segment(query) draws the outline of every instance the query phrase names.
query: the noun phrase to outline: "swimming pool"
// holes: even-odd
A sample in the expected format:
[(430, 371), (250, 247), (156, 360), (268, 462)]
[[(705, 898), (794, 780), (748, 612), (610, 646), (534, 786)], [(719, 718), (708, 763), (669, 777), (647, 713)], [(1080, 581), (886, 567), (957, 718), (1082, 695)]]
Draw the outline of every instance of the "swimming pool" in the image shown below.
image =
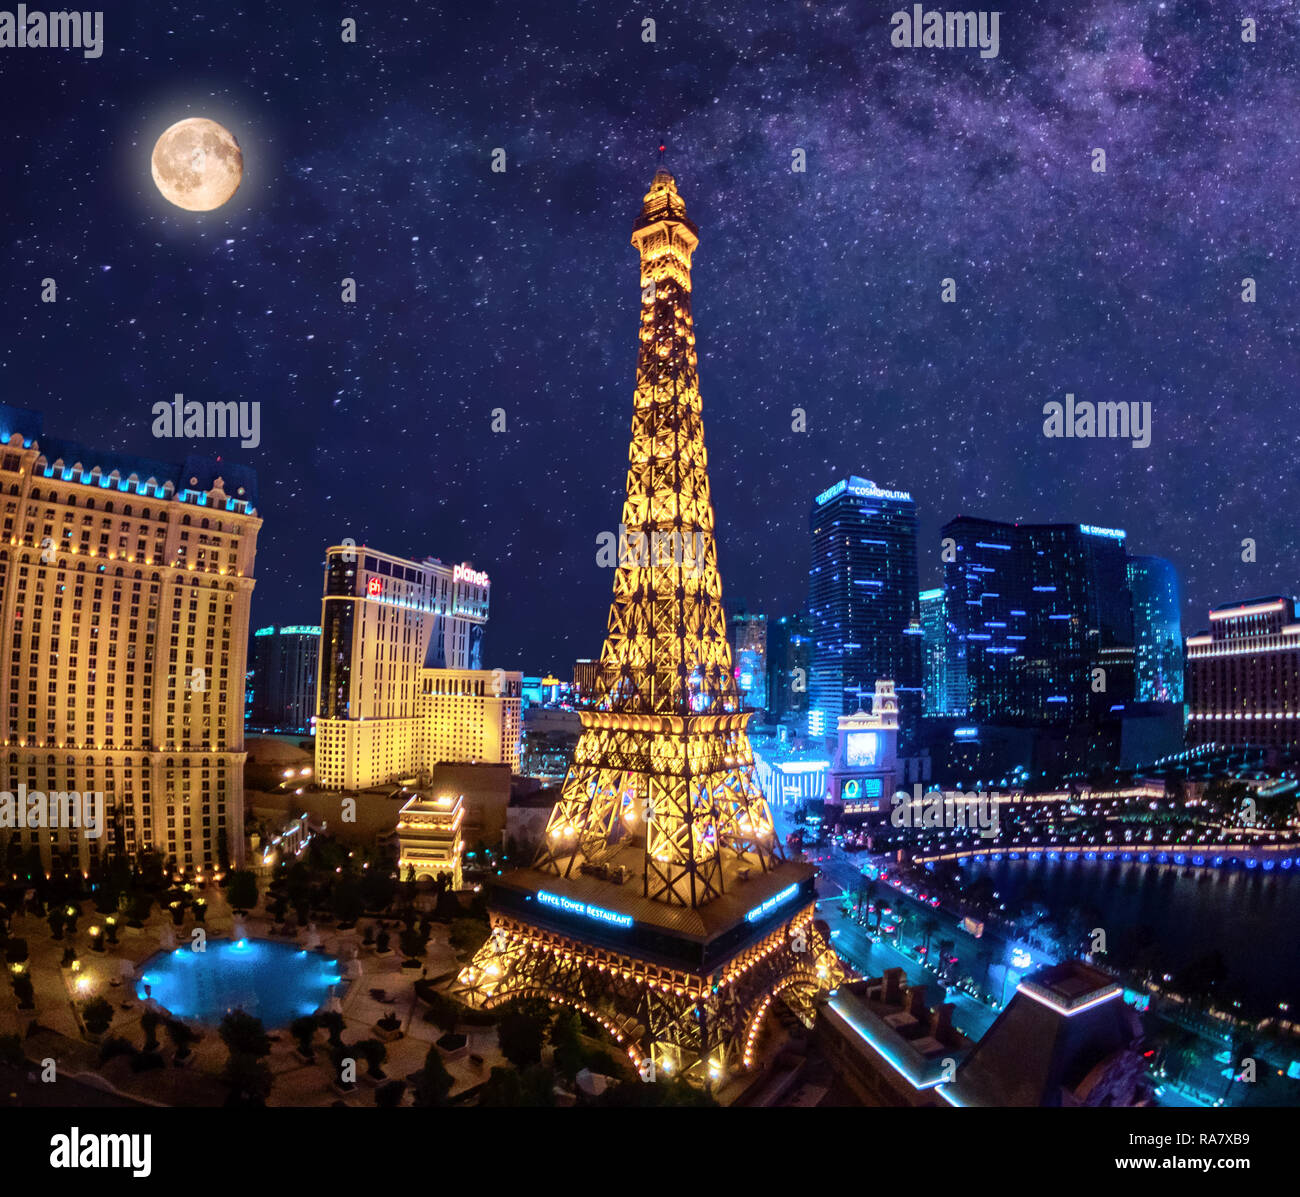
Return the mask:
[(259, 940), (241, 939), (237, 941), (209, 941), (203, 953), (184, 948), (159, 953), (145, 962), (136, 983), (137, 997), (142, 1001), (151, 997), (175, 1017), (215, 1027), (228, 1012), (238, 1009), (261, 1019), (267, 1029), (283, 1027), (301, 1015), (316, 1013), (343, 979), (337, 960), (292, 945)]

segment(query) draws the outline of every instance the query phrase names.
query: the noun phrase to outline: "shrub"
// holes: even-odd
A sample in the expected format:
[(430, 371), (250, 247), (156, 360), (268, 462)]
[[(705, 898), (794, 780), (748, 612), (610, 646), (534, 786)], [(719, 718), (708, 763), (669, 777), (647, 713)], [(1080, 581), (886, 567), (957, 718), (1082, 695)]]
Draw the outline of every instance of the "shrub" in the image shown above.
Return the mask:
[(443, 1105), (454, 1083), (454, 1079), (447, 1070), (436, 1046), (431, 1046), (426, 1055), (423, 1068), (416, 1083), (414, 1094), (414, 1105), (422, 1107), (435, 1107)]
[(0, 1063), (6, 1064), (12, 1067), (20, 1067), (28, 1063), (22, 1048), (20, 1038), (15, 1034), (0, 1035)]
[(135, 1048), (126, 1038), (119, 1036), (109, 1036), (101, 1043), (99, 1058), (101, 1064), (106, 1063), (112, 1059), (123, 1055), (133, 1057), (138, 1053)]
[(82, 1018), (88, 1032), (92, 1034), (104, 1034), (110, 1026), (113, 1016), (113, 1009), (108, 1001), (101, 997), (87, 1002), (82, 1011)]
[(315, 1015), (307, 1015), (295, 1019), (290, 1026), (290, 1033), (297, 1041), (301, 1054), (309, 1059), (314, 1058), (313, 1039), (320, 1024)]
[(490, 933), (490, 927), (486, 921), (472, 918), (456, 918), (450, 923), (449, 938), (450, 946), (462, 957), (472, 957), (486, 941)]
[(258, 1059), (269, 1054), (272, 1045), (261, 1020), (239, 1009), (229, 1013), (222, 1019), (218, 1033), (232, 1056), (243, 1055)]

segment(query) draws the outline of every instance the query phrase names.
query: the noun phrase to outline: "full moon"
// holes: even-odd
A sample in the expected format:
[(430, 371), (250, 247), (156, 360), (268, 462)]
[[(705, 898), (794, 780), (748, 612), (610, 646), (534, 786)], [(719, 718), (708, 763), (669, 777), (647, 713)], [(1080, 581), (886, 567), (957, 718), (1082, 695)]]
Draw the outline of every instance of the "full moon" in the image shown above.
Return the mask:
[(190, 211), (207, 211), (220, 207), (232, 197), (240, 185), (243, 166), (242, 153), (233, 135), (220, 124), (205, 118), (187, 118), (174, 124), (163, 132), (154, 147), (151, 160), (152, 177), (161, 194), (174, 205)]

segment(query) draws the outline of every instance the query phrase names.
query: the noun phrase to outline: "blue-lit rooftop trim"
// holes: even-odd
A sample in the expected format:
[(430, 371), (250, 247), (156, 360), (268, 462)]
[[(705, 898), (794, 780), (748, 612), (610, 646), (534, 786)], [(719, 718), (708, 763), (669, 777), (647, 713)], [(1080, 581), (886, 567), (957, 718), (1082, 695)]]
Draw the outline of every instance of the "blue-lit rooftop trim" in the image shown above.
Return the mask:
[[(103, 473), (94, 468), (90, 470), (65, 467), (56, 471), (54, 465), (46, 465), (41, 472), (46, 479), (54, 478), (57, 471), (59, 480), (127, 493), (133, 491), (140, 496), (191, 503), (217, 508), (216, 500), (209, 502), (209, 497), (206, 493), (190, 489), (170, 493), (165, 485), (136, 480), (133, 484), (130, 477), (113, 479), (113, 472)], [(226, 498), (224, 505), (224, 510), (241, 514), (254, 514), (253, 509), (245, 499)]]
[(831, 998), (830, 1007), (883, 1059), (917, 1091), (938, 1088), (943, 1084), (941, 1070), (937, 1076), (930, 1078), (918, 1075), (877, 1032), (853, 1014), (842, 998)]

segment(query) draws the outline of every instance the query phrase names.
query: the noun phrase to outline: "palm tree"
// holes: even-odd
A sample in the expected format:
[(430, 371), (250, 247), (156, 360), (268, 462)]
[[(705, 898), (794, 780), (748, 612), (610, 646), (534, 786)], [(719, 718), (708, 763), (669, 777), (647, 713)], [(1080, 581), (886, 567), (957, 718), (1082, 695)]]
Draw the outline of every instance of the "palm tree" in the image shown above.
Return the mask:
[(992, 952), (986, 947), (982, 947), (977, 954), (977, 958), (980, 968), (981, 984), (980, 982), (981, 993), (988, 997), (989, 970), (992, 962)]
[(938, 930), (939, 923), (933, 916), (929, 916), (923, 921), (921, 929), (923, 933), (923, 954), (928, 965), (930, 963), (929, 952), (929, 948), (932, 935)]

